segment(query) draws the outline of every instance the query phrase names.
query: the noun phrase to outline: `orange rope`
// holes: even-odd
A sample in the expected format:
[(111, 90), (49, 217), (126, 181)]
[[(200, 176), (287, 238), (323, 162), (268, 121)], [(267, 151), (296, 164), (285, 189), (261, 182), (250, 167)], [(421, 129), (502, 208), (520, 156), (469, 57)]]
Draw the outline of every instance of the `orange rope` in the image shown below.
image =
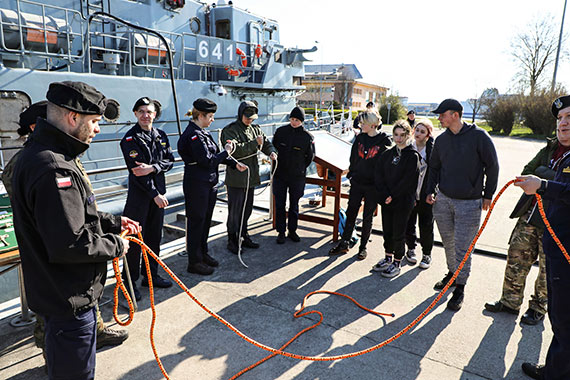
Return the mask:
[[(312, 314), (318, 314), (320, 319), (317, 323), (304, 329), (278, 349), (260, 343), (244, 334), (230, 323), (203, 304), (194, 296), (182, 282), (143, 241), (139, 233), (139, 239), (132, 237), (125, 238), (140, 245), (144, 257), (149, 284), (152, 318), (150, 333), (151, 346), (157, 362), (165, 378), (169, 378), (158, 356), (154, 342), (154, 329), (156, 318), (153, 289), (147, 254), (151, 255), (189, 297), (206, 312), (223, 324), (244, 340), (257, 347), (271, 353), (269, 356), (250, 366), (236, 374), (230, 379), (235, 379), (244, 373), (274, 356), (279, 355), (301, 360), (318, 361), (334, 361), (359, 356), (373, 351), (385, 346), (399, 338), (411, 329), (425, 317), (435, 306), (447, 291), (456, 278), (471, 254), (478, 239), (486, 226), (496, 202), (504, 192), (516, 180), (511, 180), (501, 189), (493, 200), (483, 222), (461, 262), (458, 266), (452, 277), (436, 297), (420, 315), (398, 333), (378, 344), (363, 350), (336, 356), (307, 356), (283, 351), (288, 345), (301, 335), (321, 324), (323, 317), (322, 313), (318, 311), (303, 312), (307, 299), (315, 294), (321, 293), (342, 296), (352, 301), (359, 307), (373, 314), (387, 316), (395, 316), (391, 314), (385, 314), (374, 311), (361, 305), (352, 298), (346, 295), (332, 291), (320, 290), (309, 293), (304, 297), (301, 309), (293, 314), (296, 318)], [(118, 257), (112, 261), (117, 283), (115, 287), (114, 298), (115, 303), (114, 310), (115, 320), (122, 325), (128, 325), (133, 319), (133, 304), (122, 282), (118, 264)], [(536, 195), (539, 210), (547, 229), (570, 264), (570, 257), (550, 225), (545, 215), (541, 197)], [(118, 291), (120, 287), (129, 304), (129, 317), (125, 322), (120, 321), (117, 313), (118, 307)]]

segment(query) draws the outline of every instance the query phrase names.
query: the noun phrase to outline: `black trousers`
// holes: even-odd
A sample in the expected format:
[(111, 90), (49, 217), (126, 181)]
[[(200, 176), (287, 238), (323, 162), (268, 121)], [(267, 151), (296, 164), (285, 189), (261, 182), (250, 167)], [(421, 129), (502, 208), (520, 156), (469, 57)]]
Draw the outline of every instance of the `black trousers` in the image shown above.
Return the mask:
[[(249, 188), (246, 200), (246, 188), (240, 188), (227, 186), (228, 202), (228, 213), (227, 228), (228, 234), (237, 236), (240, 232), (240, 223), (242, 216), (242, 211), (244, 214), (242, 228), (242, 235), (244, 238), (247, 234), (247, 228), (248, 220), (251, 215), (253, 207), (254, 192), (255, 188)], [(245, 203), (245, 213), (243, 209)]]
[(185, 178), (183, 185), (185, 199), (186, 221), (186, 241), (189, 265), (202, 262), (204, 254), (208, 252), (208, 246), (207, 244), (213, 212), (215, 207), (217, 196), (217, 188), (213, 185), (206, 182), (201, 182), (195, 181), (191, 183)]
[(45, 317), (45, 351), (49, 379), (76, 380), (89, 380), (94, 379), (95, 374), (96, 334), (97, 327), (95, 307), (74, 316), (66, 317)]
[[(162, 236), (162, 232), (164, 216), (164, 209), (158, 207), (153, 199), (147, 197), (133, 196), (129, 191), (126, 204), (123, 215), (141, 223), (143, 241), (151, 248), (156, 255), (160, 255), (160, 244)], [(128, 266), (131, 278), (133, 282), (139, 279), (139, 272), (146, 278), (146, 267), (143, 262), (141, 266), (141, 249), (139, 244), (131, 244), (127, 253)], [(151, 275), (153, 278), (157, 275), (158, 263), (154, 259), (149, 256), (149, 263)]]
[(423, 255), (431, 255), (434, 242), (434, 228), (433, 205), (426, 203), (425, 200), (418, 200), (416, 205), (412, 210), (408, 221), (406, 235), (406, 244), (409, 249), (415, 249), (417, 240), (416, 229), (416, 220), (418, 220), (419, 228), (420, 243)]
[[(561, 251), (556, 247), (554, 252), (549, 252), (545, 251), (547, 276), (548, 314), (552, 326), (553, 336), (546, 358), (545, 375), (545, 379), (550, 380), (557, 380), (570, 379), (570, 305), (568, 302), (568, 296), (570, 293), (570, 265), (566, 260)], [(544, 234), (548, 234), (547, 230)]]
[(382, 204), (381, 212), (382, 218), (382, 224), (384, 236), (384, 248), (386, 253), (393, 253), (395, 259), (400, 260), (404, 256), (405, 246), (405, 236), (408, 220), (411, 212), (414, 206), (413, 199), (408, 200), (403, 200), (393, 201), (389, 204)]
[(288, 228), (288, 230), (295, 232), (298, 226), (299, 204), (299, 199), (303, 196), (305, 185), (305, 177), (290, 179), (273, 176), (273, 193), (275, 197), (275, 206), (276, 230), (281, 233), (284, 233), (286, 229), (286, 210), (285, 212), (287, 192), (289, 190)]
[(357, 216), (363, 200), (364, 200), (363, 221), (361, 234), (360, 249), (365, 249), (371, 233), (374, 213), (377, 206), (376, 193), (374, 187), (361, 185), (355, 182), (351, 182), (351, 187), (349, 193), (349, 197), (346, 215), (346, 224), (342, 235), (342, 239), (347, 241), (351, 239), (354, 229)]

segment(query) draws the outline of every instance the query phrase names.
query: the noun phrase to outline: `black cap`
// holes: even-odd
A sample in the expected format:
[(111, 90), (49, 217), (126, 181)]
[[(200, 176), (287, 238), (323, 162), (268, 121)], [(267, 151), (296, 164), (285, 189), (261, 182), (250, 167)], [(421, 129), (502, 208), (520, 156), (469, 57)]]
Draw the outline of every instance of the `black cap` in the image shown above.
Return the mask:
[(560, 110), (570, 106), (570, 95), (566, 95), (568, 96), (563, 96), (556, 99), (553, 103), (551, 107), (551, 111), (554, 117), (558, 119), (558, 113)]
[(461, 112), (463, 111), (463, 107), (460, 102), (454, 99), (445, 99), (445, 100), (441, 102), (437, 108), (437, 109), (433, 110), (432, 113), (437, 114), (441, 114), (449, 110), (460, 112)]
[(374, 107), (374, 103), (371, 101), (370, 101), (366, 104), (366, 108), (369, 108)]
[(119, 104), (116, 100), (107, 99), (103, 94), (93, 87), (83, 82), (63, 81), (65, 82), (54, 82), (50, 84), (46, 97), (48, 101), (56, 105), (81, 114), (102, 115), (109, 121), (114, 121), (118, 119), (120, 111)]
[(407, 112), (407, 115), (414, 114), (415, 116), (415, 110), (411, 110)]
[(44, 118), (45, 120), (47, 113), (47, 102), (48, 101), (44, 100), (33, 104), (24, 111), (19, 115), (19, 122), (20, 128), (18, 128), (17, 133), (21, 136), (25, 136), (31, 133), (30, 125), (35, 124), (38, 117)]
[(156, 112), (156, 119), (160, 118), (161, 112), (161, 104), (158, 100), (152, 99), (148, 97), (142, 97), (137, 100), (134, 105), (132, 111), (135, 112), (137, 111), (139, 107), (143, 106), (153, 104)]
[(258, 112), (257, 108), (252, 107), (248, 107), (243, 111), (243, 115), (247, 117), (247, 118), (254, 119), (254, 120), (258, 118)]
[(209, 99), (205, 98), (199, 98), (193, 102), (193, 107), (197, 110), (202, 112), (211, 113), (215, 113), (217, 110), (217, 106), (215, 102)]
[(305, 117), (305, 112), (303, 108), (296, 106), (298, 107), (293, 108), (289, 116), (291, 118), (295, 118), (301, 121), (304, 121)]

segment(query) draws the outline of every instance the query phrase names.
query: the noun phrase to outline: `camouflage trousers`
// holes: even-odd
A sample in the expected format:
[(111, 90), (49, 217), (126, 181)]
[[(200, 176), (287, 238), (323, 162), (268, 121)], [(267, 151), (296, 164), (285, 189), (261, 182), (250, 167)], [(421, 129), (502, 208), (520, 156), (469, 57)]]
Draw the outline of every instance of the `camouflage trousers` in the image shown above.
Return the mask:
[(545, 314), (547, 306), (547, 294), (546, 273), (545, 256), (543, 250), (542, 241), (543, 229), (531, 225), (525, 222), (527, 216), (522, 216), (517, 222), (510, 237), (507, 261), (505, 272), (501, 302), (506, 306), (519, 311), (523, 301), (525, 285), (528, 274), (532, 266), (538, 258), (539, 264), (539, 272), (534, 285), (534, 292), (529, 302), (529, 308), (541, 313)]
[[(42, 316), (36, 315), (36, 322), (33, 333), (36, 347), (41, 348), (43, 351), (45, 344), (45, 322)], [(97, 335), (106, 328), (105, 327), (98, 305), (96, 305), (97, 329)]]

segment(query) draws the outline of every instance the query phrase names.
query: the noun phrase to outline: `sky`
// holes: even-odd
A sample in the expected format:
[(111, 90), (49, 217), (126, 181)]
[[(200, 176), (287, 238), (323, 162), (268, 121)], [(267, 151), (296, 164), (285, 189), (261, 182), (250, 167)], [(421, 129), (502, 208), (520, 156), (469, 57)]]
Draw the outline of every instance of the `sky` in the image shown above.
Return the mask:
[[(493, 87), (506, 94), (514, 88), (517, 66), (511, 54), (511, 42), (517, 34), (523, 32), (536, 17), (553, 17), (558, 34), (565, 0), (479, 0), (475, 1), (453, 0), (342, 1), (338, 0), (233, 0), (236, 6), (279, 22), (281, 43), (286, 47), (312, 48), (315, 44), (319, 50), (305, 56), (312, 60), (307, 64), (355, 64), (363, 77), (360, 81), (389, 87), (392, 94), (408, 97), (409, 102), (437, 102), (450, 97), (460, 100), (477, 97), (487, 88)], [(557, 80), (570, 90), (570, 60), (559, 63)], [(564, 31), (570, 33), (570, 22), (567, 8)], [(549, 73), (548, 84), (553, 79)]]

